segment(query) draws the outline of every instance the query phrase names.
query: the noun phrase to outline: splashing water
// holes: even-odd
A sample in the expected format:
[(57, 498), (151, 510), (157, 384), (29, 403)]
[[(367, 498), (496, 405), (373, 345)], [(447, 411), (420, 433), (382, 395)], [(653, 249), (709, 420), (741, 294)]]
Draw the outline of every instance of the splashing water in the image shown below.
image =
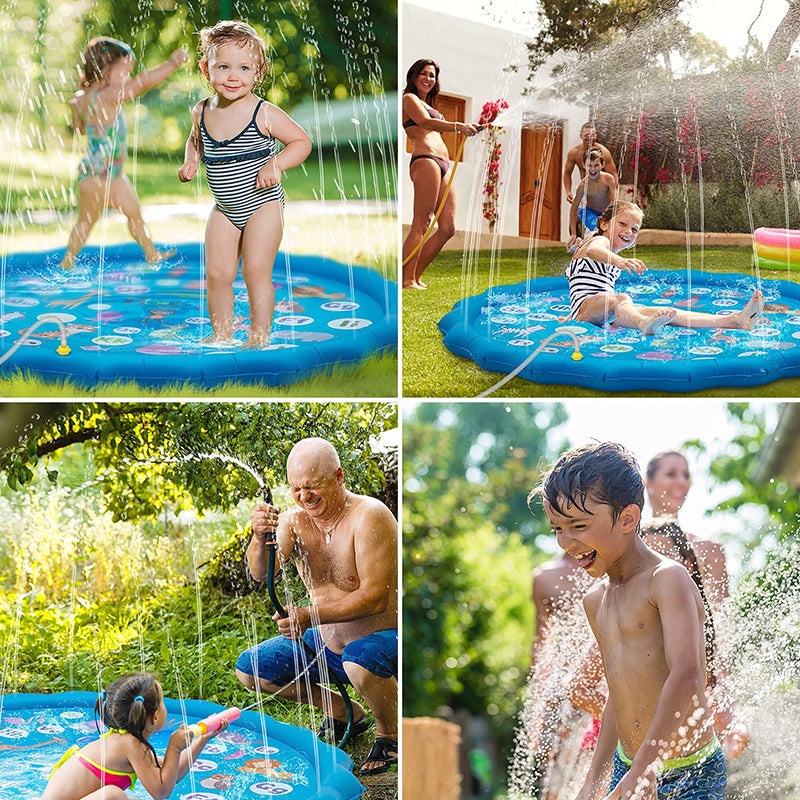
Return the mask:
[[(728, 797), (738, 800), (796, 800), (800, 795), (800, 742), (797, 737), (800, 703), (800, 572), (797, 567), (800, 548), (795, 543), (782, 558), (773, 558), (777, 566), (742, 580), (731, 601), (726, 638), (732, 661), (726, 685), (737, 707), (736, 714), (747, 726), (752, 741), (744, 754), (728, 762)], [(577, 607), (562, 605), (553, 619), (546, 652), (538, 659), (529, 677), (518, 722), (516, 744), (509, 770), (509, 797), (515, 800), (558, 800), (575, 796), (585, 776), (593, 750), (585, 748), (589, 716), (573, 708), (567, 695), (576, 688), (576, 677), (592, 637), (579, 603)], [(726, 755), (729, 747), (718, 731)]]

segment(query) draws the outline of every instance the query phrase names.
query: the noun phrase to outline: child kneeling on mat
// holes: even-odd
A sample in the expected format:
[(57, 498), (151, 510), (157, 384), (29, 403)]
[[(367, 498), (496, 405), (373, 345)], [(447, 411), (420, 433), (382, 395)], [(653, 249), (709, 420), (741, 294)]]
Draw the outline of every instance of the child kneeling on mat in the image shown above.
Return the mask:
[(96, 713), (110, 730), (80, 749), (77, 744), (67, 751), (51, 772), (42, 800), (126, 800), (125, 790), (133, 788), (137, 780), (153, 798), (165, 798), (171, 795), (176, 785), (188, 772), (192, 764), (210, 739), (228, 727), (228, 720), (223, 720), (221, 726), (214, 731), (193, 739), (192, 731), (184, 724), (172, 733), (161, 763), (149, 739), (152, 735), (163, 728), (168, 718), (162, 687), (153, 674), (135, 673), (118, 679), (99, 695), (95, 708)]

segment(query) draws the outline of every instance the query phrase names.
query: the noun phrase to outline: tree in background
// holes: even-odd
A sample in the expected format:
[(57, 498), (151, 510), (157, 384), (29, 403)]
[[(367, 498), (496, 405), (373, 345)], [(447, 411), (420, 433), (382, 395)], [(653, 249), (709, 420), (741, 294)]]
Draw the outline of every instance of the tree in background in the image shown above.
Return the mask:
[(509, 743), (519, 702), (518, 693), (528, 671), (533, 612), (530, 596), (530, 575), (535, 562), (544, 558), (534, 539), (548, 530), (541, 518), (530, 515), (525, 498), (538, 479), (540, 462), (552, 452), (547, 433), (566, 419), (560, 404), (421, 404), (404, 420), (403, 609), (404, 649), (404, 715), (433, 715), (439, 706), (446, 705), (488, 717), (496, 734)]
[[(81, 54), (89, 39), (98, 35), (113, 36), (131, 45), (137, 57), (137, 70), (162, 62), (176, 47), (185, 47), (191, 54), (190, 64), (170, 81), (148, 93), (139, 102), (144, 114), (172, 124), (158, 134), (159, 142), (174, 150), (182, 149), (187, 130), (189, 108), (205, 91), (197, 67), (198, 30), (220, 20), (220, 2), (179, 3), (174, 0), (156, 3), (127, 0), (20, 0), (11, 4), (11, 13), (0, 17), (0, 33), (4, 38), (0, 66), (10, 77), (10, 88), (0, 96), (0, 114), (6, 115), (11, 126), (21, 111), (26, 118), (33, 111), (33, 122), (21, 133), (43, 148), (51, 136), (65, 135), (70, 117), (66, 101), (76, 89)], [(237, 0), (232, 14), (251, 23), (266, 41), (271, 67), (265, 86), (267, 98), (288, 111), (304, 99), (337, 100), (396, 91), (397, 13), (395, 0), (373, 2), (325, 0), (319, 3)], [(145, 118), (141, 145), (146, 146), (150, 131)]]
[[(383, 477), (371, 454), (370, 438), (396, 425), (396, 406), (390, 404), (290, 403), (82, 403), (69, 406), (57, 417), (41, 417), (39, 405), (31, 406), (29, 417), (15, 444), (0, 451), (0, 466), (12, 491), (34, 479), (34, 468), (48, 456), (83, 442), (91, 448), (93, 464), (107, 506), (116, 519), (140, 520), (157, 518), (167, 508), (176, 511), (192, 506), (200, 513), (213, 509), (227, 511), (243, 499), (257, 497), (262, 485), (285, 481), (285, 460), (296, 440), (312, 435), (329, 439), (338, 450), (350, 489), (372, 495), (382, 489)], [(57, 469), (47, 472), (54, 484), (59, 479)]]

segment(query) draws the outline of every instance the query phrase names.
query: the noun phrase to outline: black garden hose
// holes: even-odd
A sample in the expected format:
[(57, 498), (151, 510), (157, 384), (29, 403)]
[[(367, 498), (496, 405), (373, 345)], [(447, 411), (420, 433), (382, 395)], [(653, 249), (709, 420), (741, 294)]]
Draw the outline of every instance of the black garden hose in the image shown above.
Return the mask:
[[(274, 607), (281, 618), (287, 618), (288, 614), (278, 598), (275, 586), (275, 568), (277, 549), (277, 542), (276, 531), (268, 532), (265, 544), (268, 556), (267, 575), (267, 587), (269, 596)], [(353, 710), (351, 700), (344, 685), (336, 674), (331, 671), (330, 675), (343, 700), (347, 716), (346, 728), (341, 740), (337, 744), (337, 748), (343, 748), (349, 739), (353, 723)], [(311, 658), (315, 660), (319, 654), (301, 638), (297, 640)], [(269, 486), (263, 486), (262, 495), (265, 503), (272, 506), (273, 500)]]

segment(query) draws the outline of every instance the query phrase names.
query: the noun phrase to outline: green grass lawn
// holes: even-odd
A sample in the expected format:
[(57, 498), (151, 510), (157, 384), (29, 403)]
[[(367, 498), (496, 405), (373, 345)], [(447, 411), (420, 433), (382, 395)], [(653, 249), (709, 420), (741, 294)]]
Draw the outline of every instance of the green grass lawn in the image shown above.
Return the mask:
[[(55, 149), (45, 151), (9, 148), (0, 150), (0, 184), (4, 187), (2, 209), (14, 211), (52, 209), (59, 211), (75, 210), (77, 189), (74, 178), (83, 150)], [(387, 199), (387, 182), (394, 193), (395, 180), (388, 181), (383, 166), (377, 161), (375, 175), (368, 160), (362, 165), (357, 157), (348, 149), (337, 158), (324, 152), (321, 166), (318, 154), (313, 153), (303, 165), (287, 172), (283, 181), (288, 200)], [(188, 186), (178, 180), (177, 171), (183, 160), (181, 156), (135, 155), (130, 151), (125, 173), (134, 184), (142, 205), (153, 205), (212, 201), (202, 170)]]
[[(518, 283), (532, 276), (561, 276), (569, 258), (562, 246), (538, 249), (536, 267), (528, 276), (527, 251), (512, 250), (499, 252), (493, 265), (488, 251), (478, 252), (467, 281), (462, 276), (462, 252), (442, 252), (424, 274), (424, 280), (430, 286), (426, 291), (407, 289), (403, 291), (402, 338), (403, 395), (407, 397), (475, 397), (501, 379), (504, 375), (485, 371), (470, 360), (456, 356), (444, 347), (437, 323), (465, 295), (479, 295), (491, 286)], [(614, 396), (610, 393), (566, 385), (537, 384), (517, 376), (499, 389), (495, 397), (591, 397)], [(729, 397), (783, 397), (800, 396), (800, 377), (753, 387), (720, 387), (678, 396)], [(748, 248), (716, 247), (704, 249), (701, 268), (709, 272), (723, 273), (730, 272), (751, 273), (752, 252)], [(663, 246), (636, 247), (636, 257), (641, 259), (652, 269), (685, 269), (688, 263), (685, 247)], [(761, 278), (800, 280), (800, 274), (761, 270)], [(674, 392), (638, 391), (624, 394), (644, 397), (675, 396)], [(691, 255), (693, 269), (701, 266), (699, 248), (692, 248)]]

